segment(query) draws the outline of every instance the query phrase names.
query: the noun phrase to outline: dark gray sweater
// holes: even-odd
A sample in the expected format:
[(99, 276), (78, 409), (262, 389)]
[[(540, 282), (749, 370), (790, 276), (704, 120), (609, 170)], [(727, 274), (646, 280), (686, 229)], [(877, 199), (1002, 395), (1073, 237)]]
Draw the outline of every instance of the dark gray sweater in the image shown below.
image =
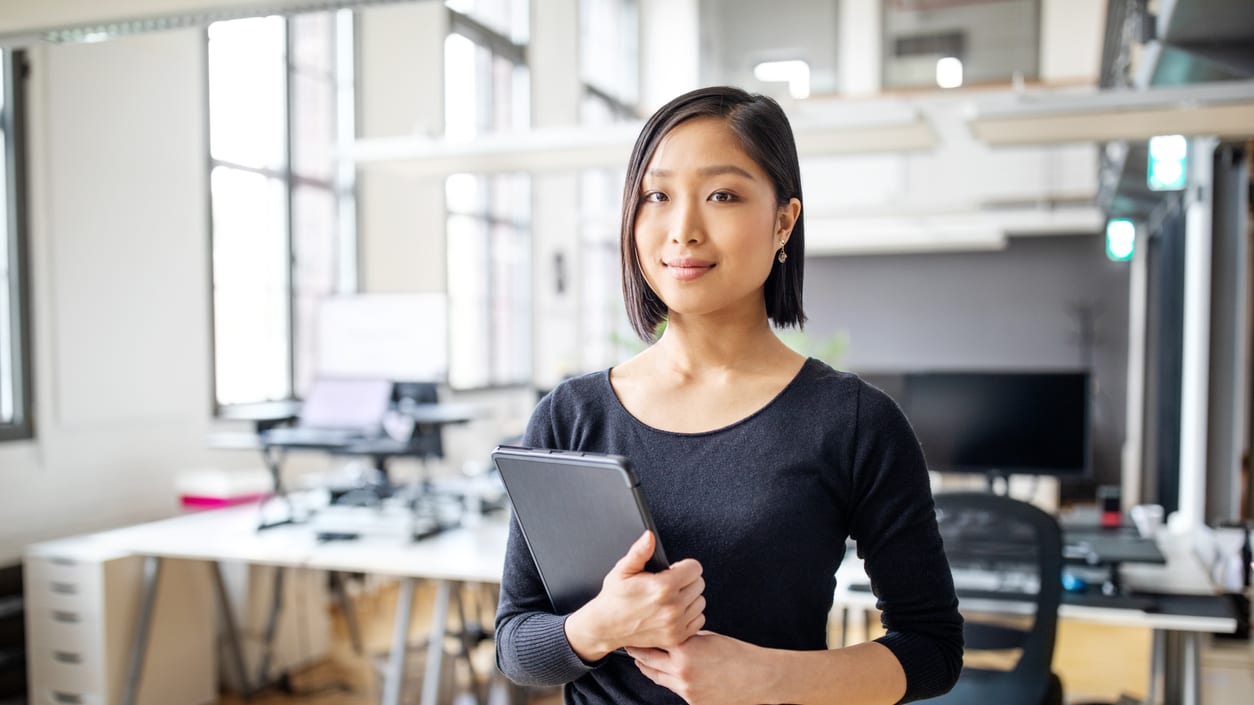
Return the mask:
[[(765, 647), (796, 650), (826, 650), (826, 625), (847, 537), (855, 538), (879, 601), (887, 634), (878, 640), (900, 660), (907, 678), (906, 702), (947, 692), (959, 674), (962, 658), (962, 621), (937, 525), (923, 455), (907, 421), (891, 398), (857, 378), (811, 358), (788, 386), (764, 408), (735, 424), (710, 432), (686, 434), (658, 430), (639, 421), (620, 404), (606, 370), (563, 382), (541, 401), (530, 420), (523, 442), (531, 447), (622, 454), (632, 461), (669, 560), (695, 558), (702, 564), (707, 604), (705, 629)], [(583, 662), (572, 650), (563, 632), (565, 616), (554, 614), (516, 521), (511, 526), (496, 627), (498, 666), (514, 682), (537, 685), (564, 684), (567, 703), (683, 703), (679, 697), (644, 678), (630, 658), (613, 654), (595, 665)]]

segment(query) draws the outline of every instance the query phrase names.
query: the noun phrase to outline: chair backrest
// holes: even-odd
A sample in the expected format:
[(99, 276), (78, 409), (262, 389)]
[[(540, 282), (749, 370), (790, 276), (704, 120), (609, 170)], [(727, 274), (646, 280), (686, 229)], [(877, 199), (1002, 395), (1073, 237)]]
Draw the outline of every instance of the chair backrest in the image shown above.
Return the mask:
[[(943, 493), (935, 495), (938, 523), (953, 573), (962, 613), (969, 662), (971, 651), (1019, 650), (1018, 659), (1010, 670), (994, 670), (967, 663), (952, 693), (934, 702), (972, 702), (1041, 703), (1049, 687), (1061, 592), (1062, 548), (1061, 531), (1055, 518), (1030, 504), (1007, 497), (985, 493)], [(977, 618), (996, 614), (1006, 620), (992, 623)], [(1030, 626), (1023, 625), (1029, 615)]]
[[(400, 412), (404, 414), (408, 407), (418, 404), (435, 404), (439, 402), (438, 384), (433, 382), (396, 382), (393, 389), (393, 400)], [(442, 433), (439, 425), (423, 424), (415, 424), (410, 441), (411, 445), (420, 456), (442, 458), (443, 454)]]

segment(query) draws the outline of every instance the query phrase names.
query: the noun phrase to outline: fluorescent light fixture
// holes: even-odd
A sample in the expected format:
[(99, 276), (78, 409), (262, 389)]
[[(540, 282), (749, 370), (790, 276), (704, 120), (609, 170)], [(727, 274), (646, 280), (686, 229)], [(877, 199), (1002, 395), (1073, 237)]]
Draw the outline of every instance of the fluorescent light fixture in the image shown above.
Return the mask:
[(1135, 224), (1129, 219), (1118, 218), (1109, 220), (1106, 226), (1106, 253), (1110, 260), (1119, 262), (1131, 260), (1134, 254), (1136, 230)]
[(1151, 137), (1148, 144), (1148, 161), (1147, 184), (1151, 190), (1158, 191), (1179, 190), (1184, 188), (1187, 182), (1187, 141), (1183, 135), (1161, 135)]
[(961, 60), (955, 57), (945, 57), (937, 60), (936, 71), (936, 81), (939, 87), (944, 88), (956, 88), (961, 86), (963, 82), (963, 68)]
[(754, 75), (756, 79), (765, 82), (782, 82), (788, 84), (790, 94), (793, 98), (800, 99), (808, 98), (810, 94), (810, 69), (807, 62), (800, 60), (788, 60), (786, 61), (772, 61), (759, 63), (754, 68)]

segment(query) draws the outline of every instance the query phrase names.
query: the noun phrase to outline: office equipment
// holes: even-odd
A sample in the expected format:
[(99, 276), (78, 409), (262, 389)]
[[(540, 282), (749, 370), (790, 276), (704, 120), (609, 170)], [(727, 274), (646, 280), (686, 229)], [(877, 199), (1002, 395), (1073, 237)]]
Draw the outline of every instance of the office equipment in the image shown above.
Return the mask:
[(318, 305), (315, 357), (318, 374), (357, 377), (378, 377), (396, 380), (423, 380), (444, 381), (447, 376), (448, 363), (447, 318), (447, 297), (443, 293), (424, 292), (418, 293), (359, 294), (325, 297)]
[(377, 436), (381, 433), (383, 418), (388, 409), (392, 393), (392, 383), (384, 379), (318, 378), (312, 385), (301, 407), (295, 428), (276, 428), (266, 431), (263, 436), (265, 442), (292, 446), (303, 443), (317, 446), (340, 443)]
[(646, 568), (654, 571), (664, 569), (668, 564), (640, 488), (625, 457), (541, 450), (501, 446), (492, 453), (521, 529), (556, 613), (565, 614), (575, 611), (600, 591), (605, 576), (646, 529), (655, 533), (654, 555)]
[(930, 469), (939, 472), (982, 473), (992, 478), (1012, 474), (1086, 476), (1090, 470), (1089, 376), (1087, 372), (955, 372), (916, 372), (906, 374), (902, 406), (923, 448)]
[[(142, 559), (113, 546), (78, 537), (33, 545), (24, 556), (24, 584), (30, 703), (34, 704), (89, 703), (96, 705), (118, 705), (124, 697), (127, 658), (131, 653), (140, 586), (144, 578)], [(161, 576), (167, 595), (155, 608), (149, 641), (153, 645), (149, 669), (142, 681), (143, 693), (133, 701), (139, 705), (199, 705), (216, 699), (215, 631), (207, 566), (197, 563), (170, 561)]]
[(1031, 626), (1021, 627), (983, 619), (963, 588), (958, 588), (967, 652), (1019, 649), (1019, 657), (1008, 671), (965, 666), (953, 690), (933, 701), (937, 703), (1022, 703), (1030, 705), (1062, 705), (1061, 683), (1051, 670), (1061, 592), (1062, 547), (1061, 532), (1055, 519), (1032, 505), (1008, 497), (983, 493), (944, 493), (935, 497), (938, 523), (950, 562), (957, 569), (978, 569), (1003, 576), (1035, 574), (1035, 579), (1002, 580), (980, 588), (976, 600), (1008, 599), (1030, 606)]

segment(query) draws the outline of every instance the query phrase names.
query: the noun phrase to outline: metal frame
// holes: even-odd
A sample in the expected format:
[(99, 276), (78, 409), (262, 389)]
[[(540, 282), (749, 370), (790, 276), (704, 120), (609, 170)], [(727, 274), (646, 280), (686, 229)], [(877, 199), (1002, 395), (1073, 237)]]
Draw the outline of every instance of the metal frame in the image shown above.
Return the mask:
[(14, 423), (0, 423), (0, 442), (34, 438), (33, 363), (32, 359), (28, 244), (29, 236), (27, 212), (26, 132), (26, 83), (28, 67), (24, 51), (7, 52), (3, 66), (5, 72), (4, 91), (4, 109), (0, 112), (7, 148), (3, 156), (6, 174), (6, 190), (0, 197), (7, 199), (7, 246), (10, 265), (9, 283), (14, 344), (12, 352), (14, 360)]

